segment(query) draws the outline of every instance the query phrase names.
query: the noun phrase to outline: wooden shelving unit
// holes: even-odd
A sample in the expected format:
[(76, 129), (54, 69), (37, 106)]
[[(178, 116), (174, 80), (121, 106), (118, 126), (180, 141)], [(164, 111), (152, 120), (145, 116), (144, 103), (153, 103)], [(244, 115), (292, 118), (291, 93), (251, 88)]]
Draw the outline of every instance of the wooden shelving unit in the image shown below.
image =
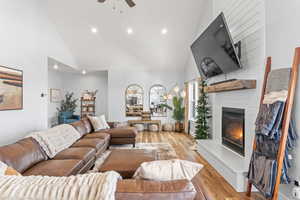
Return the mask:
[(96, 116), (95, 115), (95, 111), (96, 107), (95, 102), (96, 104), (96, 97), (95, 97), (91, 99), (84, 99), (82, 96), (81, 99), (81, 118), (86, 117), (88, 115)]
[(212, 86), (207, 86), (205, 89), (207, 93), (213, 93), (229, 91), (239, 90), (248, 89), (255, 89), (257, 84), (257, 81), (255, 80), (236, 80), (234, 81), (217, 84)]

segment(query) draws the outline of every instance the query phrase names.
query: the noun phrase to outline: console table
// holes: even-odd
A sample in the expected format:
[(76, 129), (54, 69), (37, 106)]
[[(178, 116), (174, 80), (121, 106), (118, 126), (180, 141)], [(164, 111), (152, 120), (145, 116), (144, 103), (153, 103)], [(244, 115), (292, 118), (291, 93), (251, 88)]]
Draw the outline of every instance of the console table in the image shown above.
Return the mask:
[(159, 132), (160, 131), (162, 130), (161, 121), (162, 120), (128, 120), (128, 124), (131, 126), (135, 125), (136, 124), (143, 124), (145, 125), (154, 124), (158, 125)]

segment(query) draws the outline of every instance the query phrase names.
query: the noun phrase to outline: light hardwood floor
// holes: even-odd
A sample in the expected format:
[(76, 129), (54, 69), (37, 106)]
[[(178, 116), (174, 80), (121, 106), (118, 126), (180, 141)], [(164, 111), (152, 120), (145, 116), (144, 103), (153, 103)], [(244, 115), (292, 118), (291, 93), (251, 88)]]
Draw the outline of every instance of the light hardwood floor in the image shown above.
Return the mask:
[[(182, 159), (200, 163), (205, 166), (193, 181), (193, 182), (197, 190), (202, 186), (202, 190), (209, 199), (210, 200), (250, 200), (245, 195), (237, 192), (234, 189), (209, 163), (198, 153), (191, 148), (195, 145), (194, 140), (189, 136), (185, 134), (181, 133), (165, 132), (140, 132), (137, 138), (137, 143), (158, 143), (162, 142), (171, 144), (175, 150), (179, 158)], [(262, 200), (264, 199), (254, 194), (253, 200)], [(200, 196), (197, 200), (201, 200)]]

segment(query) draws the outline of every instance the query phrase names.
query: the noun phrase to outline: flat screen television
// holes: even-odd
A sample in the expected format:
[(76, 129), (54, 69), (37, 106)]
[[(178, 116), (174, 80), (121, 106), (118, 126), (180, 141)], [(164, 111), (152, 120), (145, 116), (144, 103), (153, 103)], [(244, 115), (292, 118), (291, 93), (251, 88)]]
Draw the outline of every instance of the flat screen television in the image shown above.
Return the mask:
[(233, 71), (240, 69), (242, 66), (233, 41), (229, 30), (226, 21), (225, 17), (222, 12), (209, 26), (192, 45), (191, 48), (194, 57), (199, 71), (203, 75), (208, 78), (222, 74), (226, 74)]

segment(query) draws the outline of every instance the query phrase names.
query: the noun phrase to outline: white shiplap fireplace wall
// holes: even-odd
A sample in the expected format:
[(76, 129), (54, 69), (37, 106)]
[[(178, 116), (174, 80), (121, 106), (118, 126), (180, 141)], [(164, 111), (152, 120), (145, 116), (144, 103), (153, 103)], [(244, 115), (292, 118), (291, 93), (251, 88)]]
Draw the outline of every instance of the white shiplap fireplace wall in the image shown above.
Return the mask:
[[(212, 105), (213, 124), (212, 129), (213, 138), (212, 143), (218, 145), (214, 147), (210, 144), (203, 143), (206, 147), (199, 150), (214, 167), (239, 191), (243, 191), (245, 182), (241, 175), (245, 168), (247, 168), (247, 164), (250, 159), (252, 148), (252, 143), (254, 135), (254, 125), (258, 109), (265, 62), (265, 12), (264, 1), (260, 0), (213, 0), (213, 19), (222, 12), (224, 12), (230, 30), (233, 37), (234, 42), (242, 41), (242, 56), (241, 61), (244, 68), (227, 75), (227, 79), (253, 79), (257, 80), (257, 89), (245, 90), (210, 94), (210, 98)], [(235, 154), (221, 146), (222, 142), (222, 107), (240, 108), (245, 109), (245, 158)], [(224, 80), (226, 76), (218, 76), (208, 81), (213, 82)], [(232, 172), (233, 175), (228, 175)], [(200, 143), (199, 148), (202, 147)]]

